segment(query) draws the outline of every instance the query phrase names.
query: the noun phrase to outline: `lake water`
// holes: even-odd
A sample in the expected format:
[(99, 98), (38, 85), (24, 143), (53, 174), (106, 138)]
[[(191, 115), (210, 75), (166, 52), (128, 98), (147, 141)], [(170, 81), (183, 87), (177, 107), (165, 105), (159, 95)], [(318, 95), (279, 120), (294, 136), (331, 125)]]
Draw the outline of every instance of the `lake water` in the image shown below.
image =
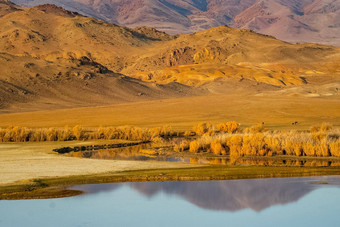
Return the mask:
[(327, 177), (289, 178), (221, 181), (164, 182), (121, 183), (74, 186), (70, 188), (86, 191), (83, 195), (69, 198), (38, 200), (8, 201), (0, 201), (0, 227), (31, 226), (54, 226), (58, 227), (95, 226), (115, 226), (119, 227), (132, 226), (194, 226), (227, 226), (274, 227), (286, 226), (309, 227), (314, 226), (331, 227), (340, 226), (339, 218), (340, 206), (340, 176), (331, 176)]

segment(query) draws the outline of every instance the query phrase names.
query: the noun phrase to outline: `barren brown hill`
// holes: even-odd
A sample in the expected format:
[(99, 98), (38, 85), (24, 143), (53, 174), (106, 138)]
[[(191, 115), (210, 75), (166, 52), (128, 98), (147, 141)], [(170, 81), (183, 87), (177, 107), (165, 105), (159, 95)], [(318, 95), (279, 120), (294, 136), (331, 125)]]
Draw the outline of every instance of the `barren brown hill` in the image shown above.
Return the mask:
[(145, 27), (131, 29), (104, 22), (90, 17), (86, 17), (65, 10), (54, 5), (43, 5), (31, 8), (22, 8), (3, 0), (0, 5), (1, 12), (11, 6), (16, 9), (0, 16), (0, 64), (1, 104), (4, 109), (15, 103), (29, 102), (32, 109), (84, 106), (200, 94), (213, 93), (227, 93), (239, 90), (243, 92), (275, 90), (292, 86), (309, 86), (318, 85), (322, 82), (331, 95), (338, 94), (336, 88), (339, 83), (340, 48), (313, 44), (291, 44), (246, 30), (222, 26), (191, 34), (172, 36), (154, 29)]
[(314, 42), (340, 46), (340, 31), (339, 27), (340, 15), (340, 0), (114, 0), (14, 0), (14, 2), (25, 6), (32, 6), (47, 3), (52, 3), (80, 13), (110, 22), (130, 27), (147, 26), (153, 27), (171, 34), (180, 33), (188, 33), (203, 30), (221, 25), (227, 25), (232, 27), (252, 29), (257, 32), (264, 34), (272, 35), (282, 40), (293, 42)]
[(0, 10), (0, 17), (1, 17), (12, 12), (16, 11), (21, 10), (20, 7), (19, 7), (16, 5), (7, 0), (0, 0), (1, 7)]
[[(31, 109), (36, 109), (85, 106), (131, 101), (140, 101), (158, 98), (164, 98), (196, 94), (190, 87), (175, 83), (164, 85), (158, 85), (154, 83), (146, 83), (113, 71), (123, 67), (125, 63), (124, 58), (130, 52), (137, 53), (154, 40), (161, 39), (166, 34), (158, 33), (151, 29), (141, 29), (151, 35), (151, 38), (141, 33), (120, 27), (77, 15), (52, 5), (45, 5), (30, 9), (24, 9), (14, 6), (18, 9), (0, 18), (1, 23), (0, 32), (0, 98), (1, 108), (6, 108), (19, 103), (30, 103)], [(11, 3), (1, 2), (1, 9), (12, 5)]]
[(164, 42), (154, 44), (153, 48), (141, 55), (136, 56), (134, 60), (130, 63), (121, 72), (127, 75), (136, 76), (144, 80), (159, 82), (168, 82), (175, 81), (192, 86), (198, 86), (208, 82), (215, 81), (219, 79), (234, 78), (241, 80), (248, 79), (256, 82), (269, 84), (277, 86), (300, 85), (307, 83), (310, 77), (315, 76), (334, 76), (339, 75), (337, 59), (340, 57), (338, 48), (313, 44), (302, 44), (294, 45), (280, 41), (272, 37), (257, 34), (248, 30), (235, 29), (225, 26), (218, 27), (188, 35), (181, 35), (174, 39)]

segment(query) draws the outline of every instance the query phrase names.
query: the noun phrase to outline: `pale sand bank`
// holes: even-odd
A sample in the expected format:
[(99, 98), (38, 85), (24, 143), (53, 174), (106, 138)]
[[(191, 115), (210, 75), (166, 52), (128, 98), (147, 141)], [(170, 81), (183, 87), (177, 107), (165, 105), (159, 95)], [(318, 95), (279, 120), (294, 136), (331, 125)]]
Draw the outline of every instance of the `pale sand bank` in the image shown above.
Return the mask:
[(75, 142), (54, 142), (24, 143), (0, 144), (0, 185), (9, 184), (21, 181), (25, 181), (29, 179), (78, 175), (85, 175), (109, 172), (117, 172), (129, 170), (138, 170), (145, 169), (166, 168), (192, 167), (192, 165), (182, 163), (133, 161), (103, 160), (88, 159), (67, 157), (53, 153), (52, 149), (57, 147), (68, 146), (74, 146), (75, 144), (86, 143), (84, 142)]

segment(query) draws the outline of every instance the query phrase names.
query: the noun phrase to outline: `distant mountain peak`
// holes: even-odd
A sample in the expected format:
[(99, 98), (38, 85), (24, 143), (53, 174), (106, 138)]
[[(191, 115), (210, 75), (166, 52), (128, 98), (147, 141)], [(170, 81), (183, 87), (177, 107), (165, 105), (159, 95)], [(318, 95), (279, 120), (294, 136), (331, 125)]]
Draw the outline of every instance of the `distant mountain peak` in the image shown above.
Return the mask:
[(143, 26), (152, 27), (170, 34), (186, 33), (190, 33), (226, 24), (233, 27), (250, 29), (263, 34), (271, 35), (283, 40), (290, 42), (313, 42), (340, 46), (340, 31), (339, 27), (340, 13), (340, 0), (113, 0), (12, 0), (16, 3), (25, 6), (32, 6), (44, 3), (52, 3), (87, 16), (91, 16), (108, 22), (133, 28)]
[(33, 7), (44, 12), (49, 13), (50, 13), (62, 16), (70, 16), (72, 17), (78, 15), (78, 13), (77, 12), (73, 12), (66, 10), (63, 8), (53, 4), (42, 4), (44, 5), (39, 5), (35, 7)]

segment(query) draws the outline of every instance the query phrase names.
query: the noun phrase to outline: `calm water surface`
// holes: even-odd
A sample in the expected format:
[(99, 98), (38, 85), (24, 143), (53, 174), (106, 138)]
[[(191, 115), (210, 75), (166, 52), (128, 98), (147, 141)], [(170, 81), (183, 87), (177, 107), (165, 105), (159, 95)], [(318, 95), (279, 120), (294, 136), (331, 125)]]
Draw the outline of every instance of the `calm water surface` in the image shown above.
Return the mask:
[(253, 227), (308, 226), (327, 226), (331, 227), (340, 226), (340, 177), (336, 176), (326, 177), (292, 178), (239, 180), (227, 181), (159, 182), (127, 183), (88, 185), (75, 186), (71, 188), (87, 191), (87, 193), (77, 197), (57, 199), (16, 201), (0, 201), (0, 226), (8, 227), (17, 226), (56, 226), (60, 227), (69, 226), (158, 226), (249, 226)]
[(182, 155), (178, 153), (174, 153), (166, 154), (167, 152), (159, 155), (153, 154), (146, 154), (140, 151), (145, 150), (152, 149), (152, 145), (148, 143), (134, 146), (110, 149), (96, 150), (86, 151), (72, 152), (65, 154), (65, 156), (78, 157), (93, 159), (119, 160), (156, 161), (174, 162), (191, 163), (205, 164), (230, 165), (243, 165), (266, 166), (308, 166), (306, 167), (315, 166), (340, 166), (340, 160), (311, 159), (300, 160), (298, 159), (285, 159), (281, 158), (275, 159), (239, 159), (232, 161), (230, 160), (229, 156), (219, 157), (193, 157)]

